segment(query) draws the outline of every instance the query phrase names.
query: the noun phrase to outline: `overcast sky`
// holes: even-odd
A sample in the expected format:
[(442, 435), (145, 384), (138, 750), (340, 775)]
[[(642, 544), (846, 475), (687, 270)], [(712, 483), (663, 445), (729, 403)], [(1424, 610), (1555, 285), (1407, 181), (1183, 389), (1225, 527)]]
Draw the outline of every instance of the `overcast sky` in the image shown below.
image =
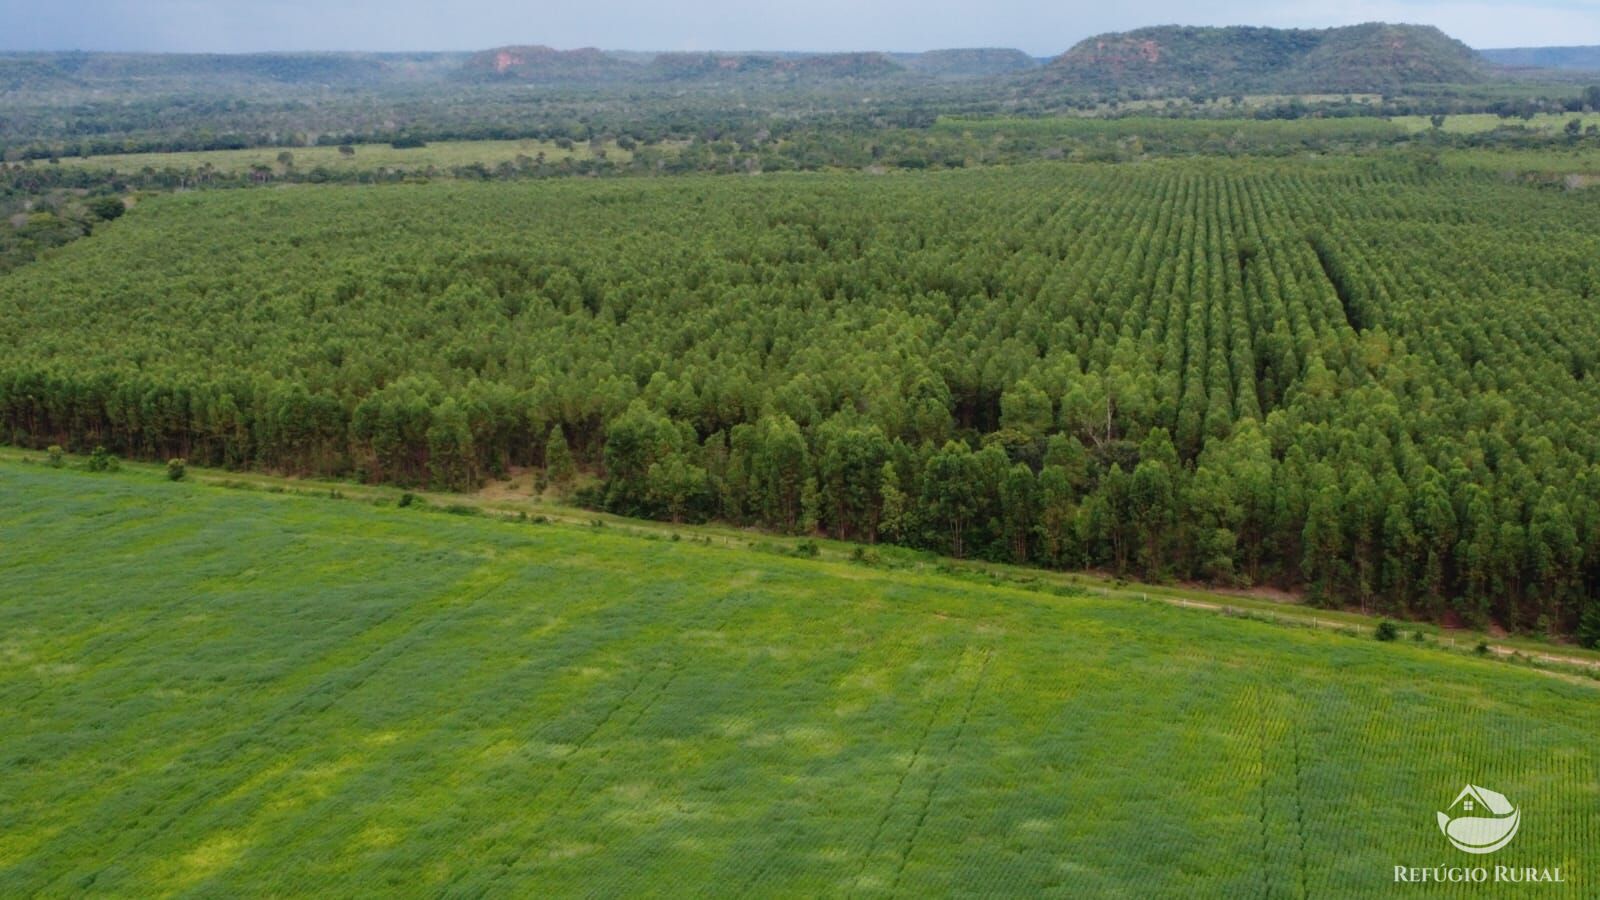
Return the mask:
[(561, 48), (596, 46), (608, 49), (919, 50), (945, 47), (1016, 46), (1038, 56), (1053, 55), (1091, 34), (1157, 24), (1253, 24), (1286, 27), (1318, 27), (1375, 20), (1432, 24), (1476, 47), (1600, 44), (1600, 0), (1217, 0), (1199, 7), (1188, 0), (805, 0), (778, 3), (759, 0), (604, 0), (590, 3), (547, 0), (89, 0), (0, 0), (0, 50), (258, 51), (273, 50), (465, 50), (508, 44), (545, 44)]

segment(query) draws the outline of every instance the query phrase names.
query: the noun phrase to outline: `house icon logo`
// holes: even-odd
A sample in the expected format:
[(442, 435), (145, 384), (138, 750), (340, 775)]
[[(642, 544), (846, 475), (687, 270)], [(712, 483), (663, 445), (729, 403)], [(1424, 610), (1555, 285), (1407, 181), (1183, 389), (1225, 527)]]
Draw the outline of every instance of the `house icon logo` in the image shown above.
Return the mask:
[(1506, 846), (1516, 834), (1520, 826), (1520, 810), (1514, 807), (1504, 795), (1480, 786), (1468, 784), (1458, 795), (1447, 811), (1437, 813), (1439, 827), (1453, 846), (1462, 851), (1474, 854), (1489, 854)]

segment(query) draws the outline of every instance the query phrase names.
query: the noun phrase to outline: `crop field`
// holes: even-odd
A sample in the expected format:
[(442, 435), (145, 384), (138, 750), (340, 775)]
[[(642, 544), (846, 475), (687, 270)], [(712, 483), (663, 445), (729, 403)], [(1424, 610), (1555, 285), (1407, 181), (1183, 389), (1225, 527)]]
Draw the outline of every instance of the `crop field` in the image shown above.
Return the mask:
[[(537, 158), (542, 154), (551, 163), (565, 159), (582, 160), (595, 156), (588, 142), (577, 142), (565, 149), (553, 142), (528, 139), (434, 142), (418, 148), (397, 149), (388, 144), (357, 144), (353, 155), (344, 155), (336, 146), (329, 146), (100, 155), (87, 157), (62, 157), (61, 165), (132, 172), (147, 168), (193, 170), (209, 165), (220, 173), (247, 172), (258, 166), (281, 170), (279, 155), (288, 151), (297, 170), (323, 168), (335, 173), (392, 169), (414, 171), (434, 167), (441, 169), (478, 164), (491, 168), (524, 157)], [(606, 158), (625, 163), (632, 155), (611, 141), (602, 147)]]
[[(496, 522), (424, 511), (168, 483), (145, 471), (101, 475), (0, 462), (0, 696), (10, 724), (0, 732), (0, 894), (351, 894), (379, 888), (425, 896), (629, 893), (915, 896), (955, 892), (1121, 896), (1374, 896), (1391, 891), (1394, 865), (1461, 864), (1433, 821), (1466, 781), (1491, 786), (1520, 804), (1525, 824), (1496, 864), (1561, 868), (1567, 882), (1550, 896), (1591, 896), (1600, 885), (1600, 796), (1596, 688), (1433, 650), (1122, 601), (1047, 594), (939, 577), (610, 534), (605, 529)], [(1424, 896), (1478, 896), (1458, 886), (1417, 889)]]

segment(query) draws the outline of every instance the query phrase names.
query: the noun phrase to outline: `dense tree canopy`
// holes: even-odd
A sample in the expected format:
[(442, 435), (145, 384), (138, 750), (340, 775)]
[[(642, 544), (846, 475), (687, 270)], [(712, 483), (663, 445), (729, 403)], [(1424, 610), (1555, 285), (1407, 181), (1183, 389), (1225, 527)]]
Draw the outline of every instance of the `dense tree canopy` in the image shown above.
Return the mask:
[(105, 447), (136, 456), (467, 489), (514, 466), (551, 466), (550, 478), (570, 482), (574, 465), (601, 478), (588, 500), (628, 514), (737, 522), (1055, 566), (1102, 566), (1152, 577), (1305, 588), (1314, 599), (1529, 629), (1593, 630), (1600, 587), (1600, 314), (1600, 194), (1544, 191), (1492, 177), (1361, 160), (1046, 166), (879, 177), (845, 175), (487, 185), (463, 183), (168, 196), (145, 202), (84, 240), (0, 280), (0, 438), (38, 446)]

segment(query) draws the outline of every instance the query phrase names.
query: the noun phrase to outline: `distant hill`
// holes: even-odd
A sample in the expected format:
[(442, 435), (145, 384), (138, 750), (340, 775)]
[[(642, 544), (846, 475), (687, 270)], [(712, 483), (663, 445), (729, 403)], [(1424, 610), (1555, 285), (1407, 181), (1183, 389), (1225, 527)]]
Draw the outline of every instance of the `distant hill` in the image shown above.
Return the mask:
[(1496, 65), (1510, 67), (1600, 72), (1600, 46), (1569, 46), (1555, 47), (1488, 49), (1478, 51), (1483, 58)]
[(1431, 26), (1372, 24), (1313, 30), (1236, 27), (1162, 26), (1087, 38), (1051, 62), (1039, 75), (1039, 83), (1047, 87), (1137, 92), (1156, 96), (1201, 92), (1380, 92), (1418, 83), (1476, 83), (1488, 77), (1488, 65), (1469, 48)]
[(904, 72), (905, 68), (884, 53), (864, 52), (860, 53), (792, 54), (736, 53), (661, 53), (645, 67), (645, 75), (654, 80), (718, 79), (739, 78), (748, 79), (791, 80), (875, 78)]
[(468, 79), (577, 84), (673, 82), (707, 80), (781, 81), (874, 78), (906, 72), (906, 68), (883, 53), (764, 53), (670, 52), (653, 54), (603, 51), (593, 48), (558, 50), (545, 46), (508, 46), (472, 54), (460, 73)]
[(0, 90), (118, 87), (215, 90), (263, 85), (328, 85), (348, 87), (368, 87), (397, 83), (433, 80), (459, 68), (467, 55), (456, 53), (302, 53), (221, 54), (63, 53), (21, 53), (0, 55)]
[(500, 83), (592, 87), (644, 85), (809, 85), (888, 80), (907, 86), (960, 79), (1001, 92), (1178, 96), (1197, 93), (1322, 93), (1399, 92), (1417, 84), (1470, 84), (1512, 75), (1510, 67), (1554, 72), (1600, 66), (1600, 47), (1474, 51), (1430, 26), (1372, 24), (1318, 30), (1165, 26), (1095, 36), (1043, 64), (1019, 50), (1003, 48), (957, 48), (914, 53), (854, 52), (636, 52), (514, 44), (473, 53), (279, 53), (251, 54), (0, 53), (0, 92), (57, 91), (215, 93), (310, 86), (364, 90), (448, 82)]
[(988, 48), (964, 48), (936, 50), (919, 53), (893, 54), (893, 59), (915, 73), (933, 77), (950, 78), (967, 78), (1009, 74), (1038, 68), (1039, 62), (1018, 49)]
[(543, 45), (527, 46), (506, 46), (475, 53), (466, 60), (461, 73), (468, 78), (491, 80), (514, 80), (532, 82), (604, 82), (636, 77), (642, 69), (641, 65), (613, 56), (593, 47), (568, 50), (559, 50)]

